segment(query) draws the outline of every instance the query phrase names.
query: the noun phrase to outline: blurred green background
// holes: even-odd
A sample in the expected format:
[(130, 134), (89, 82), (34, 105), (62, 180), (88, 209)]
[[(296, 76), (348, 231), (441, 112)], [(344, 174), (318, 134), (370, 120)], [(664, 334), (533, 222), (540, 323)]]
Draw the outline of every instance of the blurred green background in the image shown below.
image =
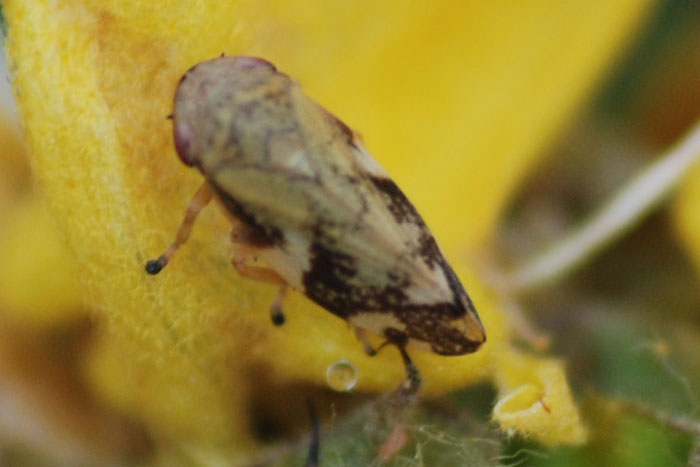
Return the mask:
[[(511, 466), (700, 466), (700, 334), (700, 283), (698, 274), (677, 241), (669, 202), (569, 277), (518, 299), (537, 329), (551, 337), (551, 353), (566, 359), (569, 378), (592, 436), (585, 446), (551, 448), (500, 433), (489, 419), (496, 392), (490, 385), (483, 385), (419, 404), (406, 418), (407, 444), (383, 465), (418, 466), (506, 465)], [(664, 1), (604, 85), (549, 151), (556, 155), (531, 178), (505, 217), (494, 249), (505, 268), (525, 260), (560, 237), (603, 202), (616, 189), (680, 137), (700, 115), (700, 2), (670, 0)], [(378, 418), (372, 408), (353, 399), (353, 410), (342, 410), (323, 426), (333, 427), (323, 432), (321, 466), (379, 466), (376, 455), (392, 432), (392, 424)], [(0, 433), (0, 465), (54, 465), (33, 446), (18, 443)], [(304, 465), (308, 439), (276, 447), (256, 465)], [(259, 435), (274, 442), (283, 437), (260, 416)], [(0, 104), (10, 106), (5, 85)]]

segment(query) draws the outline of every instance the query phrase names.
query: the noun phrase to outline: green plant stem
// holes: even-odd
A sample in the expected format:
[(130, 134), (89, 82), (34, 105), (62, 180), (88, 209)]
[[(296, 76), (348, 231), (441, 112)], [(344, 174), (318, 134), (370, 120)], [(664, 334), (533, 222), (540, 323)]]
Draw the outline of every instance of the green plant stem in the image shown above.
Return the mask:
[(677, 186), (693, 164), (700, 159), (700, 120), (679, 142), (629, 181), (618, 192), (584, 223), (566, 235), (563, 239), (526, 262), (512, 273), (506, 282), (515, 292), (533, 289), (565, 276), (634, 226), (646, 215), (654, 209)]

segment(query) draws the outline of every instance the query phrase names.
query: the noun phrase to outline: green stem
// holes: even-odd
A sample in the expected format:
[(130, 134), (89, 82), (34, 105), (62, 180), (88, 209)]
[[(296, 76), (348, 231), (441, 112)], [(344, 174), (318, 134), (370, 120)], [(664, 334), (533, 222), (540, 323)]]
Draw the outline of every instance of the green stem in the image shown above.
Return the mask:
[(700, 157), (700, 122), (697, 123), (682, 140), (631, 180), (596, 213), (580, 226), (568, 234), (560, 241), (522, 265), (511, 274), (508, 283), (515, 291), (522, 291), (536, 288), (556, 279), (562, 278), (631, 228), (660, 203), (680, 182), (689, 169)]

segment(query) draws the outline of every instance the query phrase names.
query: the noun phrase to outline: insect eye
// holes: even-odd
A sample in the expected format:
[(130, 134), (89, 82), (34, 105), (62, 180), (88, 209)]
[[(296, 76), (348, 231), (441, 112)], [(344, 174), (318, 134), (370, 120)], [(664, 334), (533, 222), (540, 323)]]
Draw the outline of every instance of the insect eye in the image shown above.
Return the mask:
[(271, 71), (276, 71), (276, 67), (271, 63), (264, 59), (256, 57), (245, 56), (241, 56), (234, 59), (237, 66), (241, 69), (247, 71), (255, 70), (260, 69), (267, 69)]
[(192, 152), (192, 133), (189, 125), (181, 122), (176, 122), (174, 129), (174, 141), (176, 150), (183, 163), (188, 166), (193, 166), (196, 162), (196, 161)]

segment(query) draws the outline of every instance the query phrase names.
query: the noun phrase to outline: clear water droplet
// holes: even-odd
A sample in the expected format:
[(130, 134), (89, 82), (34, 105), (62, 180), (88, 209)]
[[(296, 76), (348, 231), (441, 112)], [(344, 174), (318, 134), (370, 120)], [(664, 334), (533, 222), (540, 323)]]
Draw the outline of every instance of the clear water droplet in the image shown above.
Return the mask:
[(356, 385), (358, 378), (358, 372), (354, 364), (347, 360), (339, 360), (328, 366), (326, 373), (326, 380), (329, 387), (335, 391), (344, 392), (351, 391)]

